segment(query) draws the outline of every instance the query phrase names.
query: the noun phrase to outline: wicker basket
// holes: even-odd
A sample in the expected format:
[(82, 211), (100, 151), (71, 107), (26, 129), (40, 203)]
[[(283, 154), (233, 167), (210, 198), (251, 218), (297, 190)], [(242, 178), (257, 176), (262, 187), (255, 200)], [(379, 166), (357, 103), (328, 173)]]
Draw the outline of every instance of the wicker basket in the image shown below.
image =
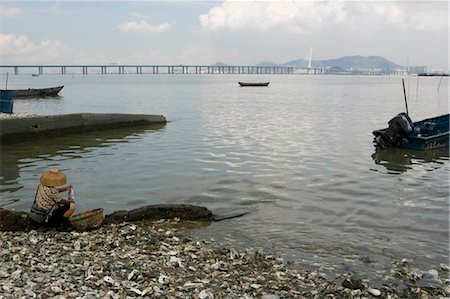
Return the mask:
[(104, 219), (104, 215), (102, 207), (94, 210), (78, 214), (71, 217), (69, 219), (70, 224), (77, 230), (80, 231), (85, 231), (95, 229), (101, 226), (102, 223)]

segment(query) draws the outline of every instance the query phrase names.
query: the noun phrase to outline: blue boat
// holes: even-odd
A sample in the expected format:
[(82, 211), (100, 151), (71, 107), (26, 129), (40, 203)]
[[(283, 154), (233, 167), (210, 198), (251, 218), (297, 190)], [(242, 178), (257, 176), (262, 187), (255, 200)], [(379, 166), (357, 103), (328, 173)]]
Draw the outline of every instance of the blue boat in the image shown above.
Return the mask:
[(426, 119), (413, 123), (406, 113), (400, 113), (388, 122), (389, 127), (384, 129), (372, 131), (375, 137), (374, 141), (379, 148), (390, 148), (395, 147), (400, 148), (422, 150), (444, 148), (449, 148), (449, 138), (450, 134), (449, 129), (449, 114), (447, 114), (436, 117)]
[(12, 114), (13, 112), (13, 106), (14, 100), (13, 102), (14, 91), (10, 90), (0, 90), (0, 113), (5, 113)]

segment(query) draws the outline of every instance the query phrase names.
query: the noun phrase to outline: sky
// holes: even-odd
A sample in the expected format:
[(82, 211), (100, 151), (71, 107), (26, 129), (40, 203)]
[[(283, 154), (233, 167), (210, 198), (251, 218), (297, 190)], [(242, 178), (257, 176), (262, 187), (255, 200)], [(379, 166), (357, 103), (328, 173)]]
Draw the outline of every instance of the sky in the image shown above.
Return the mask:
[(350, 55), (373, 56), (382, 56), (400, 65), (415, 65), (444, 70), (449, 70), (449, 3), (445, 1), (295, 1), (291, 0), (267, 1), (226, 1), (1, 1), (0, 6), (0, 64), (178, 64), (213, 64), (217, 62), (238, 65), (253, 65), (263, 61), (282, 63), (298, 59), (309, 59), (310, 49), (313, 48), (313, 60), (332, 59)]

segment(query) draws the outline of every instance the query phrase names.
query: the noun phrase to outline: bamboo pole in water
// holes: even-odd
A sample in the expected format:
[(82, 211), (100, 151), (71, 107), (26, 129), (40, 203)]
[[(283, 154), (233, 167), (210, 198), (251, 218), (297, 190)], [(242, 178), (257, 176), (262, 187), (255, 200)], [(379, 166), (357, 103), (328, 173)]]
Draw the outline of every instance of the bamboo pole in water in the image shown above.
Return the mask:
[(439, 92), (440, 87), (442, 80), (444, 76), (441, 76), (438, 86), (437, 91)]
[(419, 80), (420, 76), (418, 75), (417, 75), (416, 90), (416, 98), (418, 96), (419, 84)]
[(403, 90), (405, 103), (406, 109), (406, 114), (409, 115), (408, 109), (407, 100), (406, 94), (405, 87), (404, 79), (402, 77)]

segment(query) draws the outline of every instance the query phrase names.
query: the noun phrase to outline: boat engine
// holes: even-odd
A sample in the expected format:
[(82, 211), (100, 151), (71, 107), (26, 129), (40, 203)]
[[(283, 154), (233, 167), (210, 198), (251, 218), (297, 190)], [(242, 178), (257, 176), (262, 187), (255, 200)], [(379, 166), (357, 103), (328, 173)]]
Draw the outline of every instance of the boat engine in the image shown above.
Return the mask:
[(414, 126), (409, 116), (405, 113), (400, 113), (397, 115), (388, 122), (389, 127), (383, 132), (379, 132), (375, 138), (376, 143), (383, 148), (388, 147), (395, 147), (400, 145), (403, 138), (407, 136), (408, 134), (414, 130)]

